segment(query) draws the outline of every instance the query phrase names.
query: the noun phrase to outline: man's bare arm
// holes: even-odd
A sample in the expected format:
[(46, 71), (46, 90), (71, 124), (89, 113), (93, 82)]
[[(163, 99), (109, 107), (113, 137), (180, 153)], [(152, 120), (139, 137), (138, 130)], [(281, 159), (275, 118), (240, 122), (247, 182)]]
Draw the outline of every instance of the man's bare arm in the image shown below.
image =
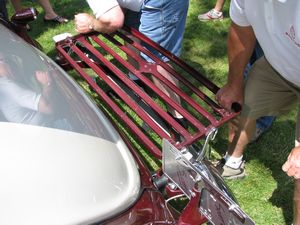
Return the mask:
[(232, 103), (236, 102), (242, 105), (243, 101), (243, 76), (244, 70), (253, 52), (256, 41), (254, 33), (251, 26), (243, 27), (239, 26), (232, 22), (229, 32), (228, 43), (228, 59), (229, 67), (228, 78), (227, 82), (225, 86), (219, 90), (216, 97), (219, 103), (224, 107), (229, 110), (231, 109)]
[(120, 6), (116, 6), (108, 11), (98, 18), (96, 18), (92, 15), (90, 15), (86, 13), (82, 13), (75, 15), (75, 21), (76, 31), (80, 33), (87, 33), (92, 31), (96, 31), (104, 33), (111, 33), (122, 27), (124, 23), (124, 13), (121, 7)]

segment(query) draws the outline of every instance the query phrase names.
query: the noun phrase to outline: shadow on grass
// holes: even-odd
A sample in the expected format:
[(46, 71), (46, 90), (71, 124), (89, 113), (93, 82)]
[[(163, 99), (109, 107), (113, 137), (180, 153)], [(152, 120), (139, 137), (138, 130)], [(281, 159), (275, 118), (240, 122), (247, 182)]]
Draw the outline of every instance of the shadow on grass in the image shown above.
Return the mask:
[[(288, 156), (294, 144), (295, 121), (291, 120), (286, 120), (278, 119), (273, 124), (270, 130), (264, 134), (262, 136), (257, 142), (248, 145), (244, 155), (245, 161), (251, 165), (251, 161), (259, 161), (265, 169), (270, 171), (272, 176), (276, 183), (276, 189), (274, 189), (271, 196), (268, 200), (273, 206), (278, 208), (282, 213), (285, 223), (286, 224), (291, 224), (293, 220), (293, 194), (294, 184), (293, 180), (284, 173), (281, 168)], [(216, 142), (212, 144), (213, 149), (220, 155), (222, 155), (226, 152), (227, 144), (226, 134), (227, 136), (226, 126), (223, 126), (217, 137)], [(253, 189), (260, 183), (255, 183)], [(258, 173), (257, 176), (261, 176)]]
[[(264, 134), (258, 142), (253, 144), (249, 146), (246, 156), (247, 161), (251, 161), (253, 159), (257, 159), (264, 164), (265, 167), (270, 170), (273, 178), (277, 183), (277, 188), (273, 191), (272, 195), (268, 200), (273, 205), (281, 209), (286, 224), (291, 224), (293, 219), (293, 192), (294, 184), (291, 178), (284, 173), (281, 168), (284, 163), (289, 155), (290, 151), (294, 146), (294, 142), (295, 122), (291, 120), (281, 120), (275, 122), (272, 126), (271, 130)], [(262, 151), (258, 151), (261, 149)]]

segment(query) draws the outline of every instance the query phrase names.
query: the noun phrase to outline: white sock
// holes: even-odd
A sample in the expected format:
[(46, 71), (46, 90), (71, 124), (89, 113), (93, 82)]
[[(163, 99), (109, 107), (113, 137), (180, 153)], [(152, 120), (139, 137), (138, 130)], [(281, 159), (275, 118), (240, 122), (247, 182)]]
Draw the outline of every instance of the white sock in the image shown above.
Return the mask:
[(234, 157), (227, 154), (226, 154), (224, 158), (225, 158), (226, 162), (225, 165), (226, 165), (234, 169), (238, 169), (240, 166), (242, 162), (243, 155), (239, 157)]
[(228, 153), (227, 151), (223, 157), (225, 160), (226, 162), (230, 156)]
[(218, 16), (222, 15), (222, 12), (220, 11), (218, 11), (214, 9), (213, 10)]

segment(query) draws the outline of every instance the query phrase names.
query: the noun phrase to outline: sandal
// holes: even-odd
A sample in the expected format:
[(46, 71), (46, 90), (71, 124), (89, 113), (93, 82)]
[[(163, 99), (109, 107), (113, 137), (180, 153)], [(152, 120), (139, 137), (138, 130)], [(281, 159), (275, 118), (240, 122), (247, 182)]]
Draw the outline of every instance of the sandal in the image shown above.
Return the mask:
[(44, 22), (51, 22), (60, 24), (65, 23), (69, 22), (67, 21), (69, 20), (61, 16), (57, 16), (52, 19), (45, 19), (44, 17)]

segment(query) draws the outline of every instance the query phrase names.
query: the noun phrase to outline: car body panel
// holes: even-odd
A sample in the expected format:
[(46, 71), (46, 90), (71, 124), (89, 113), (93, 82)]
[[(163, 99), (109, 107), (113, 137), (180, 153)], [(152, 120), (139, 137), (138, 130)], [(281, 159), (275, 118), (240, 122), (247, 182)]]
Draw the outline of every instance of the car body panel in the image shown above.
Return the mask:
[(59, 224), (79, 224), (98, 221), (106, 219), (121, 212), (134, 203), (139, 196), (140, 180), (136, 164), (122, 141), (115, 143), (99, 138), (68, 131), (36, 126), (5, 122), (0, 122), (0, 129), (1, 140), (0, 145), (0, 175), (1, 179), (0, 194), (0, 208), (3, 213), (0, 219), (0, 224), (25, 224), (32, 225), (41, 223), (50, 225)]

